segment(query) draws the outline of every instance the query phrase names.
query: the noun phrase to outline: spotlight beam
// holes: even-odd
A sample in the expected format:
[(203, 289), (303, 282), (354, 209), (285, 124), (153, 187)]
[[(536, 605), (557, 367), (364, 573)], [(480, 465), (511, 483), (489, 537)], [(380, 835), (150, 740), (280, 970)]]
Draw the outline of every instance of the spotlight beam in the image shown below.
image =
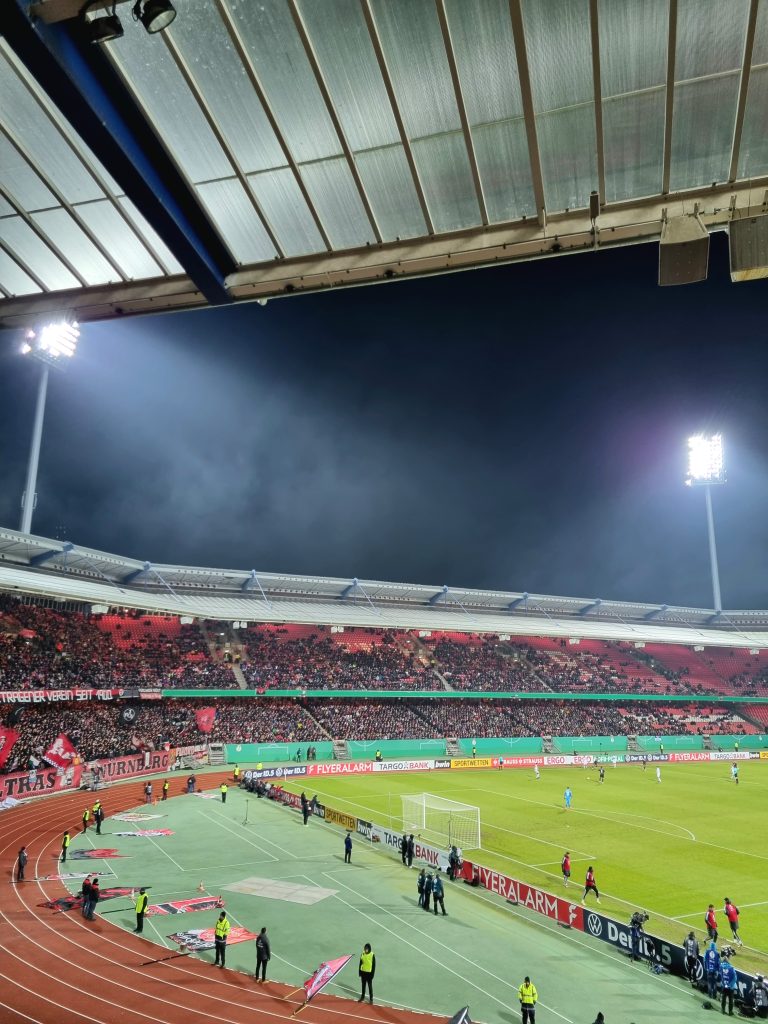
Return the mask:
[(703, 486), (705, 490), (709, 549), (714, 611), (717, 618), (722, 612), (722, 606), (711, 490), (711, 485), (723, 485), (726, 480), (723, 441), (720, 433), (709, 436), (700, 434), (688, 438), (688, 470), (686, 481), (687, 486)]

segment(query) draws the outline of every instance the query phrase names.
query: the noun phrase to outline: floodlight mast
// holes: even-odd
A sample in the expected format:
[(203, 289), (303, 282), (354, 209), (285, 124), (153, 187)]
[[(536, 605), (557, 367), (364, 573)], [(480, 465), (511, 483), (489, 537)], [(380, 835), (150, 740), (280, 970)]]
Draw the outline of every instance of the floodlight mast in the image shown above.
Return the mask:
[(708, 436), (696, 435), (689, 438), (688, 443), (689, 462), (686, 482), (687, 486), (703, 486), (705, 490), (711, 575), (712, 581), (714, 611), (716, 615), (722, 614), (722, 609), (711, 491), (711, 485), (723, 485), (726, 481), (722, 434)]
[(63, 368), (67, 360), (74, 356), (79, 335), (78, 323), (63, 321), (48, 324), (38, 330), (27, 330), (21, 352), (25, 355), (30, 355), (39, 362), (41, 370), (37, 394), (25, 489), (22, 495), (21, 507), (20, 533), (30, 534), (33, 514), (36, 504), (36, 489), (50, 366)]

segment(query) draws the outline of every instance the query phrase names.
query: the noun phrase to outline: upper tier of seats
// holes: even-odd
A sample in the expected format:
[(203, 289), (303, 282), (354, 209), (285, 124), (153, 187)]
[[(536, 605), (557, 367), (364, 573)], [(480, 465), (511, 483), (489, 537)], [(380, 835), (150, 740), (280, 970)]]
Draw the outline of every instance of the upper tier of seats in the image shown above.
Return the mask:
[(254, 625), (235, 632), (225, 623), (182, 623), (178, 617), (131, 613), (92, 615), (24, 603), (8, 594), (0, 596), (0, 689), (94, 687), (237, 688), (239, 680), (254, 689), (397, 690), (452, 690), (464, 693), (511, 692), (599, 693), (754, 697), (768, 694), (768, 653), (729, 648), (704, 648), (659, 644), (636, 645), (606, 641), (532, 637), (505, 639), (486, 634), (330, 627), (319, 625)]

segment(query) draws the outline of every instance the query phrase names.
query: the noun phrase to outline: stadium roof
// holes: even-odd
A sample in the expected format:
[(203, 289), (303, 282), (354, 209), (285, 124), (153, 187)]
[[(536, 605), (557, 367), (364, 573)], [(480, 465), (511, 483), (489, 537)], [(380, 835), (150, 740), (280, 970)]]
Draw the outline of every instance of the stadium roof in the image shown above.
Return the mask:
[[(764, 212), (768, 179), (768, 0), (235, 0), (177, 0), (178, 16), (167, 30), (152, 36), (131, 20), (129, 3), (116, 2), (125, 34), (101, 47), (88, 42), (82, 0), (6, 0), (0, 32), (0, 324), (23, 326), (41, 315), (70, 314), (84, 320), (277, 296), (658, 239), (665, 221), (680, 216), (699, 219), (710, 231)], [(108, 5), (94, 0), (89, 19)]]
[(710, 610), (650, 604), (449, 587), (224, 569), (164, 565), (117, 556), (72, 544), (0, 529), (0, 590), (106, 607), (132, 608), (186, 616), (236, 621), (316, 623), (385, 628), (448, 630), (516, 635), (536, 635), (761, 648), (768, 648), (768, 611), (726, 611), (717, 616)]

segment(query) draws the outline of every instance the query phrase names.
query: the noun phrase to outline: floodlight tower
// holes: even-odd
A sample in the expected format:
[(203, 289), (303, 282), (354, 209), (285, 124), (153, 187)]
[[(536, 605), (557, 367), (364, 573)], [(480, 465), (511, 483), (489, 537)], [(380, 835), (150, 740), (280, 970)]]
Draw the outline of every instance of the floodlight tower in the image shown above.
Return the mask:
[(21, 351), (39, 361), (41, 369), (27, 472), (25, 489), (22, 496), (20, 532), (26, 534), (31, 532), (32, 517), (36, 502), (36, 489), (49, 371), (51, 367), (63, 369), (69, 359), (74, 356), (80, 332), (77, 322), (60, 321), (47, 324), (37, 330), (30, 330), (26, 332)]
[(710, 436), (696, 435), (688, 438), (688, 470), (686, 481), (687, 486), (703, 486), (705, 490), (710, 560), (713, 594), (714, 612), (719, 615), (722, 611), (711, 492), (711, 485), (723, 485), (726, 480), (722, 437), (719, 433)]

